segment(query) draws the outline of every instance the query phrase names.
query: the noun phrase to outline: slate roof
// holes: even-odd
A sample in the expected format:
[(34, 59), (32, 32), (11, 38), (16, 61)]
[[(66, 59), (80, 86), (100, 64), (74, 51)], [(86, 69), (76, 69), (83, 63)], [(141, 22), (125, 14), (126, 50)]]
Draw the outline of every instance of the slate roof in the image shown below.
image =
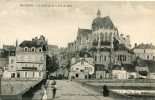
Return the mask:
[(147, 66), (149, 70), (149, 72), (155, 73), (155, 61), (147, 60), (142, 60), (138, 61), (139, 68), (140, 67), (146, 67)]
[(26, 41), (26, 40), (22, 42), (19, 46), (23, 48), (24, 47), (29, 47), (27, 48), (36, 47), (34, 48), (42, 47), (43, 51), (46, 51), (46, 45), (43, 45), (40, 41), (40, 44), (37, 44), (37, 41)]
[(121, 70), (121, 66), (119, 65), (114, 65), (112, 69), (113, 70)]
[(95, 71), (100, 71), (104, 70), (105, 66), (106, 65), (100, 64), (95, 64)]
[(104, 27), (105, 28), (109, 28), (110, 26), (111, 29), (115, 28), (115, 27), (109, 16), (108, 16), (101, 18), (99, 17), (95, 18), (92, 23), (92, 27), (96, 26), (94, 27), (100, 27), (100, 28)]
[(40, 43), (38, 46), (37, 41), (25, 41), (27, 40), (24, 41), (18, 46), (23, 47), (30, 47), (28, 48), (35, 47), (42, 47)]
[(80, 51), (79, 56), (81, 57), (85, 57), (86, 54), (88, 59), (89, 58), (92, 57), (89, 52), (84, 52)]
[(125, 70), (128, 72), (136, 72), (136, 69), (134, 65), (130, 64), (122, 64), (122, 66), (124, 69)]
[(77, 64), (79, 62), (84, 61), (93, 66), (95, 66), (84, 59), (81, 59), (81, 60), (74, 62), (76, 63), (71, 64), (71, 66)]
[(84, 36), (87, 34), (92, 34), (92, 30), (90, 29), (80, 29), (79, 27), (78, 32), (78, 34), (82, 34)]
[(144, 43), (140, 44), (134, 47), (133, 49), (155, 49), (155, 46), (151, 44), (142, 44)]

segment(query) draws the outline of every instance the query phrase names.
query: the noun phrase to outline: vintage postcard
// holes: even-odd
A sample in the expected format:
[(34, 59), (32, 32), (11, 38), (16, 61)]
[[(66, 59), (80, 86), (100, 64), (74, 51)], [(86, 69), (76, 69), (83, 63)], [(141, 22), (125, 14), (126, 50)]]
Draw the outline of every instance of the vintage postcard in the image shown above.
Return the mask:
[(155, 30), (155, 1), (66, 1), (44, 0), (1, 0), (0, 3), (0, 100), (80, 100), (145, 100), (143, 99), (151, 100), (155, 100)]

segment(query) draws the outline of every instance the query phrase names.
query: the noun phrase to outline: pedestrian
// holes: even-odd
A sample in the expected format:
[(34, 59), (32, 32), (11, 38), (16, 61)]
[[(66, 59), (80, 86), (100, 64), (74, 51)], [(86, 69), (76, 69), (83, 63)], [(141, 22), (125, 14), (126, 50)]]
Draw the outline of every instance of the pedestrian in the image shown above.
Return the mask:
[(52, 89), (53, 94), (53, 98), (55, 98), (57, 88), (56, 81), (54, 79), (52, 83), (52, 87), (53, 91)]
[(43, 90), (44, 92), (42, 99), (43, 100), (47, 100), (47, 95), (45, 85)]

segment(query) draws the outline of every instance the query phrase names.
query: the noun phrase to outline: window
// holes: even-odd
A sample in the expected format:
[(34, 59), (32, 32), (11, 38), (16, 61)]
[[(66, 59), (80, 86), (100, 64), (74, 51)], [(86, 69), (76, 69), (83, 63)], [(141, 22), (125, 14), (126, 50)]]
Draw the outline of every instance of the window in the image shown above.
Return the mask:
[(104, 57), (104, 61), (106, 61), (106, 54)]
[(28, 48), (26, 46), (24, 49), (25, 52), (28, 52)]
[(35, 52), (35, 48), (33, 46), (31, 50), (33, 52)]
[(11, 73), (11, 78), (15, 78), (15, 73)]
[(95, 62), (97, 60), (97, 56), (95, 54)]
[(11, 56), (15, 56), (13, 52), (11, 55)]
[(147, 59), (149, 59), (149, 55), (147, 55)]
[(13, 66), (10, 67), (13, 68)]
[(79, 74), (76, 74), (76, 78), (80, 77), (79, 76)]
[(41, 49), (40, 47), (39, 52), (42, 52), (42, 48)]
[(120, 59), (120, 55), (118, 55), (118, 62)]
[(15, 63), (14, 62), (13, 58), (11, 61), (11, 64)]
[(125, 56), (125, 62), (126, 60), (126, 54)]
[(33, 71), (33, 77), (35, 77), (35, 73)]
[(39, 72), (39, 77), (41, 77), (41, 72)]
[(20, 73), (17, 73), (17, 78), (20, 78)]
[(109, 34), (105, 33), (105, 41), (109, 40), (108, 39), (108, 35)]
[(25, 73), (25, 77), (27, 77), (28, 76), (26, 71)]
[(155, 56), (153, 56), (153, 60), (155, 60)]
[(102, 62), (102, 56), (100, 56), (100, 62)]
[(144, 52), (145, 53), (146, 53), (145, 49)]

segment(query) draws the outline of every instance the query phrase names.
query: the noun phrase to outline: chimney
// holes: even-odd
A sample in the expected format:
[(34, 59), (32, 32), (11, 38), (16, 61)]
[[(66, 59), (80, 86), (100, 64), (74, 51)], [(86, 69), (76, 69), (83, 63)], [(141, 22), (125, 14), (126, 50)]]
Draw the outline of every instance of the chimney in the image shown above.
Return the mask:
[(137, 45), (137, 43), (135, 43), (135, 48)]

